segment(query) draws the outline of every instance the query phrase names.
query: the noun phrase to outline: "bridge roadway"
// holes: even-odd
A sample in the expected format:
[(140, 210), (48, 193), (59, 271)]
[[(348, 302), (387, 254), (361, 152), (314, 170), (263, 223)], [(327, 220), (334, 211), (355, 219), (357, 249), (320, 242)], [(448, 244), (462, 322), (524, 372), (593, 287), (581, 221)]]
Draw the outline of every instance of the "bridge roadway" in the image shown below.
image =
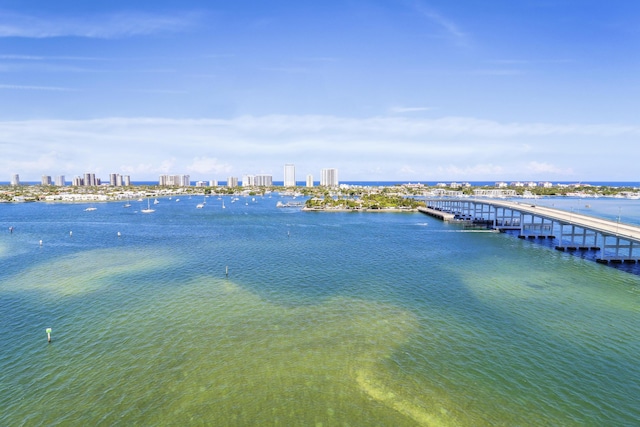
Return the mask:
[[(544, 236), (541, 230), (539, 237), (553, 237), (554, 231), (561, 231), (560, 245), (555, 248), (562, 250), (569, 249), (574, 251), (578, 245), (581, 249), (599, 249), (601, 253), (598, 262), (640, 262), (640, 226), (628, 224), (601, 218), (533, 204), (529, 202), (518, 202), (501, 200), (465, 198), (463, 199), (426, 199), (426, 204), (429, 209), (437, 211), (467, 213), (464, 217), (472, 216), (483, 221), (493, 221), (493, 229), (520, 229), (522, 237), (528, 229), (546, 230), (548, 235)], [(483, 205), (492, 207), (488, 212), (482, 206), (479, 213), (480, 218), (475, 217), (478, 205)], [(513, 221), (505, 226), (504, 218), (510, 219), (508, 215), (504, 216), (506, 211), (510, 211)], [(564, 246), (562, 241), (564, 236), (570, 238), (570, 242)], [(584, 247), (588, 237), (591, 241), (591, 246)], [(574, 244), (578, 237), (582, 240), (582, 245)], [(569, 226), (571, 231), (565, 234), (565, 226)], [(498, 210), (502, 208), (503, 216), (499, 214)], [(516, 212), (518, 217), (513, 217)], [(611, 243), (612, 238), (616, 243)], [(474, 208), (472, 213), (470, 206)], [(530, 220), (525, 219), (528, 215)]]

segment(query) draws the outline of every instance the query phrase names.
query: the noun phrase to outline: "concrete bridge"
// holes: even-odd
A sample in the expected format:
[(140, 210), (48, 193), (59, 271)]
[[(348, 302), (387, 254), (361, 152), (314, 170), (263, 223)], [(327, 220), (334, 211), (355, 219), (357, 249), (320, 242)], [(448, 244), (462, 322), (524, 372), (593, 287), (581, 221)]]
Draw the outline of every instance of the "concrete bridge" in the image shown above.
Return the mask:
[(597, 251), (596, 261), (604, 263), (633, 263), (640, 262), (640, 226), (622, 223), (587, 215), (541, 206), (526, 202), (514, 202), (510, 200), (468, 199), (425, 199), (427, 207), (418, 209), (424, 213), (449, 222), (456, 222), (469, 226), (483, 226), (500, 231), (511, 230), (519, 230), (519, 237), (524, 239), (547, 238), (556, 239), (556, 249), (564, 251)]

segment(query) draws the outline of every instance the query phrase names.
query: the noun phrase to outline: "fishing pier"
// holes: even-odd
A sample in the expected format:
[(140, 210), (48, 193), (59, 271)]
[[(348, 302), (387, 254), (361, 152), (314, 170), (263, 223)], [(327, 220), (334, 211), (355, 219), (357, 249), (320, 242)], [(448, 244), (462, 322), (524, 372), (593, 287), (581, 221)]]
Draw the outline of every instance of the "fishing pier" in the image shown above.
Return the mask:
[(425, 199), (426, 208), (418, 208), (420, 212), (448, 222), (456, 222), (469, 226), (485, 226), (490, 229), (501, 231), (515, 230), (519, 232), (519, 237), (525, 239), (556, 239), (555, 249), (562, 251), (596, 251), (596, 261), (603, 263), (640, 263), (640, 226), (628, 224), (596, 217), (528, 203), (499, 200), (471, 199), (453, 199)]

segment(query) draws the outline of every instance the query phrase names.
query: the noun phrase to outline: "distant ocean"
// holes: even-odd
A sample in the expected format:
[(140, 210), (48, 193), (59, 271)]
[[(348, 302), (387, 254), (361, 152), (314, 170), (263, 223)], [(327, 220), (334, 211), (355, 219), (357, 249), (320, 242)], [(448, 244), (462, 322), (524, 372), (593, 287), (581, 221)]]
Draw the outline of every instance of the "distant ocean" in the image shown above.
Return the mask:
[[(276, 202), (295, 200), (275, 193), (264, 197), (222, 196), (162, 197), (149, 215), (141, 212), (148, 204), (134, 201), (127, 209), (122, 202), (0, 204), (0, 426), (100, 425), (329, 426), (633, 426), (640, 420), (640, 275), (629, 270), (598, 264), (588, 257), (554, 250), (553, 242), (535, 243), (509, 234), (469, 231), (418, 213), (304, 212), (295, 208), (276, 208)], [(537, 198), (537, 203), (640, 224), (640, 200), (595, 198), (586, 203), (575, 198)], [(48, 344), (46, 328), (53, 329)]]

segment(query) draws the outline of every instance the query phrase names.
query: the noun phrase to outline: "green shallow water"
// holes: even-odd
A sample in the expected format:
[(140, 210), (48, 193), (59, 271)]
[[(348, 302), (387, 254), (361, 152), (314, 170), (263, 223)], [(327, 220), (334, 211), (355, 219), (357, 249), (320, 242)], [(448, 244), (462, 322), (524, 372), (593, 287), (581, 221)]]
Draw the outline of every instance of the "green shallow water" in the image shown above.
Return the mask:
[[(15, 225), (14, 234), (0, 234), (0, 330), (4, 344), (0, 357), (0, 425), (230, 425), (319, 426), (636, 425), (640, 416), (635, 397), (640, 395), (640, 340), (640, 277), (507, 235), (463, 232), (419, 214), (375, 214), (309, 213), (275, 208), (275, 198), (235, 203), (227, 198), (225, 211), (212, 197), (205, 209), (194, 209), (197, 202), (161, 200), (154, 215), (143, 215), (114, 203), (102, 204), (90, 215), (79, 205), (0, 205), (0, 225)], [(51, 326), (53, 341), (48, 345), (44, 329)]]

